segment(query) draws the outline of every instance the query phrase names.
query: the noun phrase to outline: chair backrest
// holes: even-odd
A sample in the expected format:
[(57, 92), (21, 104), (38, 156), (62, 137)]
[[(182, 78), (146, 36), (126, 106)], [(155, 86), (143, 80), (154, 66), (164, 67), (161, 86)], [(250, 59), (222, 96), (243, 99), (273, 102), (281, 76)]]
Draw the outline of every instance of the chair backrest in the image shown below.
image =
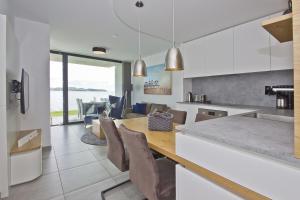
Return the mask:
[(127, 171), (128, 169), (128, 159), (126, 158), (125, 147), (124, 149), (124, 144), (120, 135), (117, 128), (116, 127), (114, 121), (110, 118), (106, 118), (100, 117), (100, 124), (105, 134), (107, 140), (108, 148), (107, 156), (110, 161), (121, 171)]
[(119, 129), (120, 133), (121, 134), (128, 152), (130, 162), (129, 163), (129, 173), (131, 181), (134, 183), (147, 198), (153, 200), (157, 200), (158, 196), (159, 178), (159, 174), (158, 167), (154, 158), (148, 146), (146, 138), (144, 133), (133, 131), (128, 129), (122, 124)]
[(179, 124), (185, 124), (187, 115), (187, 112), (185, 111), (174, 110), (170, 109), (168, 112), (172, 114), (173, 114), (174, 118), (173, 117), (173, 122)]
[(81, 116), (83, 111), (82, 99), (78, 98), (76, 100), (78, 108), (78, 111)]
[(124, 97), (120, 97), (112, 96), (110, 94), (109, 99), (110, 104), (114, 104), (116, 106), (111, 109), (111, 114), (110, 112), (111, 117), (117, 119), (121, 119), (122, 117), (122, 115), (124, 107), (125, 97), (123, 96)]
[(201, 113), (197, 113), (195, 120), (195, 122), (203, 121), (212, 119), (217, 118), (217, 117), (209, 115), (206, 115)]

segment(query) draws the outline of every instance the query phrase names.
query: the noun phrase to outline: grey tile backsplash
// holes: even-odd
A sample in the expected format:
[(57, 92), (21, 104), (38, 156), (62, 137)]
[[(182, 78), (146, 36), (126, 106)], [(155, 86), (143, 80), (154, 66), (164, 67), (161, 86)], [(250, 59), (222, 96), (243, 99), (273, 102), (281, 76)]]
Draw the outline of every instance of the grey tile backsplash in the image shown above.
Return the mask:
[(241, 74), (216, 76), (197, 78), (192, 79), (192, 90), (193, 94), (206, 94), (208, 99), (212, 101), (212, 103), (237, 104), (242, 105), (250, 105), (272, 107), (276, 106), (276, 96), (268, 96), (264, 94), (266, 85), (293, 85), (293, 70), (284, 70), (280, 71), (264, 72)]

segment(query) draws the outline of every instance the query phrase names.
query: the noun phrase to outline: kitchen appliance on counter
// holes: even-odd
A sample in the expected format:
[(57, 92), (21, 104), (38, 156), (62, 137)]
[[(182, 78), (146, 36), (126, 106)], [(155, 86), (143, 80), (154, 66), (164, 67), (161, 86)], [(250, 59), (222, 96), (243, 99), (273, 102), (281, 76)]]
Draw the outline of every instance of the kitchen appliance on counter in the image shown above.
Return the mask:
[(206, 104), (210, 104), (211, 102), (207, 100), (207, 95), (203, 94), (201, 95), (194, 95), (193, 98), (194, 102)]
[(186, 96), (186, 97), (185, 101), (188, 102), (194, 102), (194, 100), (192, 92), (188, 92)]
[(228, 116), (228, 112), (227, 111), (217, 110), (209, 109), (199, 108), (198, 111), (198, 113), (196, 117), (196, 122), (208, 120), (217, 118), (224, 117)]
[(276, 95), (276, 108), (281, 109), (294, 109), (294, 90), (293, 85), (279, 85), (277, 86), (266, 86), (265, 89), (265, 94), (268, 95)]

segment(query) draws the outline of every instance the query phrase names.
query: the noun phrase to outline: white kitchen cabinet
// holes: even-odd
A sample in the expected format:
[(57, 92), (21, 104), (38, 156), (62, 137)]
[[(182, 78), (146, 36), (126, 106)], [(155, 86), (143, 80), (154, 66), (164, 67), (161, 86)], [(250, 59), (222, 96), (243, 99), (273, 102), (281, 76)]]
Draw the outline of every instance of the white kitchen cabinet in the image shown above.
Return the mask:
[(188, 42), (182, 45), (183, 49), (183, 55), (185, 68), (184, 73), (184, 78), (187, 78), (200, 77), (205, 75), (205, 51), (204, 42), (205, 38), (201, 38), (190, 42)]
[(234, 38), (233, 28), (232, 28), (222, 31), (206, 36), (204, 43), (205, 43), (206, 57), (205, 74), (209, 76), (214, 75), (233, 74), (234, 72), (234, 47), (233, 42)]
[(251, 22), (234, 27), (234, 61), (235, 73), (243, 73), (252, 72), (269, 71), (270, 69), (270, 41), (269, 43), (270, 38), (269, 34), (261, 25), (261, 21), (268, 19), (268, 16)]
[[(293, 41), (281, 43), (275, 38), (270, 34), (270, 40), (271, 66), (271, 70), (278, 70), (293, 69)], [(282, 15), (282, 12), (275, 14), (270, 16), (270, 18)]]
[(239, 200), (243, 199), (217, 185), (186, 169), (180, 165), (176, 165), (176, 200), (196, 200), (200, 199), (207, 200), (216, 200), (220, 199), (225, 200)]

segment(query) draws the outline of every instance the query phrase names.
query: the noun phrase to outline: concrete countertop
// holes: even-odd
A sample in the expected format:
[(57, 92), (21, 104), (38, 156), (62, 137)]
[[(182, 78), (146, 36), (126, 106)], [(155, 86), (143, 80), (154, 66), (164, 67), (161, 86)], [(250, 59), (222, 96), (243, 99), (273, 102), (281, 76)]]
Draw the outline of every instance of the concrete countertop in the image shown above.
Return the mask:
[(258, 106), (244, 105), (223, 104), (214, 103), (212, 104), (206, 104), (198, 102), (178, 102), (176, 103), (183, 104), (193, 105), (197, 105), (202, 106), (200, 105), (207, 106), (214, 106), (227, 108), (244, 109), (251, 110), (255, 110), (254, 112), (259, 114), (270, 115), (275, 115), (287, 117), (294, 117), (294, 111), (292, 110), (280, 109), (269, 107)]
[(201, 139), (201, 138), (220, 144), (258, 154), (287, 164), (295, 167), (300, 168), (300, 160), (295, 158), (293, 154), (294, 138), (294, 125), (293, 123), (277, 121), (267, 119), (255, 118), (240, 116), (229, 116), (195, 123), (182, 127), (180, 131), (184, 134)]

